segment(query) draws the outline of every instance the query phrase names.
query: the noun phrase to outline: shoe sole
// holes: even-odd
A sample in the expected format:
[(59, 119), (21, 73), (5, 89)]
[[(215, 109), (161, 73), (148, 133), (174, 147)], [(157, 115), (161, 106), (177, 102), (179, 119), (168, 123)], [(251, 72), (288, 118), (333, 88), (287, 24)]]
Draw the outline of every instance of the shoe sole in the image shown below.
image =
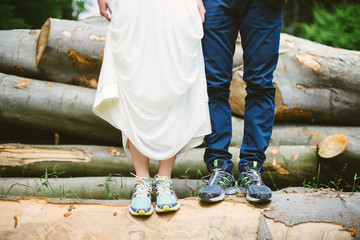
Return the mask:
[(271, 198), (265, 199), (260, 199), (254, 198), (248, 195), (246, 195), (246, 200), (250, 202), (258, 203), (267, 202), (271, 201)]
[(167, 205), (164, 205), (162, 209), (160, 208), (156, 205), (156, 209), (154, 210), (158, 213), (169, 212), (171, 212), (179, 210), (181, 205), (179, 201), (178, 204), (171, 208)]
[(154, 208), (151, 204), (151, 208), (149, 212), (145, 212), (145, 210), (139, 210), (138, 212), (134, 212), (130, 206), (129, 207), (129, 213), (134, 216), (148, 216), (152, 215), (154, 211)]
[(237, 193), (242, 194), (246, 194), (246, 188), (238, 186), (237, 189)]
[(225, 195), (231, 195), (236, 193), (237, 192), (236, 187), (231, 187), (227, 188), (220, 196), (214, 198), (208, 199), (204, 199), (199, 197), (200, 200), (204, 202), (217, 202), (221, 201), (225, 199)]
[(246, 196), (246, 200), (250, 202), (254, 202), (258, 203), (271, 201), (271, 196), (270, 198), (262, 199), (254, 198), (250, 196), (249, 195), (246, 189), (247, 188), (241, 187), (237, 187), (237, 192), (240, 194), (245, 194)]

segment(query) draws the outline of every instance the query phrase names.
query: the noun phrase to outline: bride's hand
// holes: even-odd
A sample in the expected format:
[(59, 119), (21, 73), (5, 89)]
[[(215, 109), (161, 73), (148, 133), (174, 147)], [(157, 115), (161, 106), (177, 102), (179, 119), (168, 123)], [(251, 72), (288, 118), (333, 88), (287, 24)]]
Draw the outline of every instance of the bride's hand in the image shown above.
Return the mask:
[(202, 22), (204, 23), (205, 19), (205, 12), (206, 12), (205, 8), (203, 4), (203, 0), (197, 0), (197, 6), (199, 13), (201, 17)]
[(98, 4), (100, 12), (100, 15), (104, 16), (108, 21), (111, 21), (111, 19), (109, 15), (108, 14), (107, 10), (109, 10), (110, 14), (112, 14), (112, 12), (110, 8), (109, 0), (98, 0)]

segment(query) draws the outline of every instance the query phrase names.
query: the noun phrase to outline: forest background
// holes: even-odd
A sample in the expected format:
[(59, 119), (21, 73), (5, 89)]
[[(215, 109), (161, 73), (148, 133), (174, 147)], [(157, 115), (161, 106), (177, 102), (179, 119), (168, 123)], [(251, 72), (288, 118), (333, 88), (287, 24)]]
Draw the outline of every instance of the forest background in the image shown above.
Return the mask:
[[(360, 19), (360, 0), (288, 0), (284, 8), (282, 32), (335, 47), (356, 50), (360, 50), (360, 29), (359, 25)], [(81, 15), (98, 6), (96, 0), (6, 0), (0, 0), (0, 30), (15, 29), (40, 29), (43, 23), (50, 17), (54, 18), (78, 20)]]

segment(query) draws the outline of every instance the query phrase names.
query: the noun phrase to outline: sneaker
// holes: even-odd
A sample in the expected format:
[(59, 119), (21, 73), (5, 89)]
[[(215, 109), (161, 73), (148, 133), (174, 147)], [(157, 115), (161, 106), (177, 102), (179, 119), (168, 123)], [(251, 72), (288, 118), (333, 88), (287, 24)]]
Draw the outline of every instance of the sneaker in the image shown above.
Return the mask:
[(258, 162), (254, 161), (247, 164), (245, 164), (245, 167), (246, 171), (240, 173), (238, 181), (238, 193), (246, 194), (246, 199), (251, 202), (263, 202), (270, 201), (272, 196), (272, 193), (270, 188), (265, 185), (262, 181), (261, 175), (260, 175), (258, 166)]
[(154, 178), (154, 182), (156, 197), (156, 212), (166, 212), (175, 211), (179, 209), (180, 208), (180, 204), (172, 186), (172, 181), (165, 176), (161, 176), (157, 175)]
[(154, 208), (151, 202), (152, 185), (149, 179), (145, 177), (140, 178), (140, 177), (135, 176), (137, 180), (135, 187), (129, 207), (129, 210), (130, 214), (135, 215), (142, 215), (147, 216), (152, 214), (154, 210)]
[[(199, 190), (199, 197), (201, 201), (210, 202), (214, 202), (221, 201), (225, 199), (225, 194), (235, 194), (236, 192), (235, 182), (234, 178), (232, 174), (225, 171), (227, 167), (227, 162), (223, 161), (214, 160), (212, 169), (212, 173), (202, 178), (203, 181), (207, 184)], [(205, 178), (209, 178), (208, 180)]]

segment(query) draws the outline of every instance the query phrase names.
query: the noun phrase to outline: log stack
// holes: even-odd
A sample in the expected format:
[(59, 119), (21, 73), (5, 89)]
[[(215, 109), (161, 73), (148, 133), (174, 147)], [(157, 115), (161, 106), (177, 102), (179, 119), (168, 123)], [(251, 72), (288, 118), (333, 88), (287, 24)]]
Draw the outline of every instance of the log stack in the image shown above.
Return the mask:
[[(92, 110), (102, 58), (108, 23), (102, 19), (91, 18), (83, 21), (48, 19), (41, 30), (22, 30), (0, 31), (0, 177), (11, 177), (11, 186), (23, 187), (40, 177), (60, 175), (64, 177), (106, 177), (112, 174), (119, 174), (126, 180), (133, 169), (131, 160), (121, 145), (121, 132), (93, 114)], [(333, 48), (282, 33), (281, 39), (279, 63), (274, 74), (274, 84), (276, 88), (276, 120), (270, 145), (266, 152), (265, 172), (263, 178), (266, 184), (275, 189), (290, 186), (300, 186), (316, 177), (325, 182), (333, 180), (334, 175), (341, 173), (341, 177), (352, 185), (355, 176), (360, 176), (359, 146), (360, 142), (360, 99), (358, 93), (360, 89), (360, 52)], [(233, 136), (230, 149), (236, 167), (242, 140), (244, 107), (246, 92), (246, 84), (242, 78), (243, 70), (241, 42), (238, 38), (234, 59), (234, 73), (231, 88), (230, 101), (233, 114)], [(203, 159), (205, 144), (188, 152), (187, 156), (175, 164), (172, 178), (187, 179), (193, 184), (185, 188), (193, 190), (184, 190), (184, 197), (195, 194), (201, 185), (199, 179), (208, 174)], [(150, 163), (151, 174), (155, 174), (157, 169), (156, 161)], [(234, 167), (235, 176), (239, 175), (238, 168)], [(86, 181), (90, 184), (94, 181)]]
[(217, 204), (201, 203), (195, 198), (180, 199), (181, 211), (161, 214), (154, 214), (147, 218), (133, 216), (128, 213), (129, 200), (88, 200), (17, 197), (0, 198), (0, 234), (3, 239), (12, 240), (25, 239), (29, 240), (46, 239), (60, 240), (65, 239), (146, 239), (221, 239), (225, 240), (246, 239), (275, 239), (309, 239), (313, 240), (334, 239), (348, 240), (359, 239), (358, 230), (360, 226), (358, 207), (360, 203), (360, 193), (341, 193), (329, 190), (315, 191), (304, 190), (300, 188), (294, 188), (281, 191), (273, 192), (273, 202), (265, 207), (255, 207), (247, 203), (244, 197), (231, 197)]

